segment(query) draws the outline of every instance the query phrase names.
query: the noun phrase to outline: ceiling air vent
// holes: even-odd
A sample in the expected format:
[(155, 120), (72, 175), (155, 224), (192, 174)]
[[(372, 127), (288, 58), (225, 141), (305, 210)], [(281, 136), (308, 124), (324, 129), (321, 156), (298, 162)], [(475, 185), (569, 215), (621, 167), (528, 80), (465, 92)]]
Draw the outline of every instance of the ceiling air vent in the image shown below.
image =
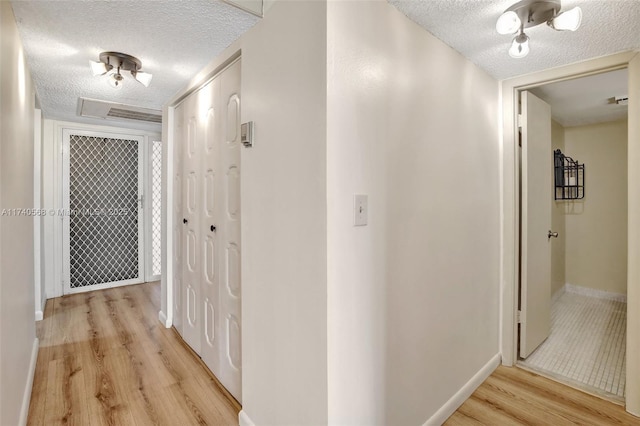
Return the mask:
[(162, 116), (156, 113), (153, 114), (134, 111), (128, 109), (118, 108), (112, 107), (107, 114), (108, 117), (122, 118), (126, 119), (144, 121), (160, 123), (162, 122)]
[(108, 120), (128, 120), (139, 121), (158, 124), (162, 122), (162, 114), (160, 110), (156, 110), (129, 105), (83, 98), (79, 98), (78, 103), (78, 115), (84, 117), (105, 119)]

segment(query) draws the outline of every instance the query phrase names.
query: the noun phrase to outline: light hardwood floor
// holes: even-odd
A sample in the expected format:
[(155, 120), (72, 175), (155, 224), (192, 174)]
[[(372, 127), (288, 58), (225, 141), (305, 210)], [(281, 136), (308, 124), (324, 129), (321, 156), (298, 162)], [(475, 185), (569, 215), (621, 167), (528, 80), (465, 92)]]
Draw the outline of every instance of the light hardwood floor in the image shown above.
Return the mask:
[(240, 406), (224, 392), (198, 358), (186, 346), (174, 330), (164, 328), (157, 319), (160, 302), (160, 283), (150, 283), (61, 297), (48, 301), (43, 320), (38, 323), (39, 350), (28, 421), (28, 425), (54, 425), (65, 424), (82, 426), (91, 425), (137, 426), (154, 425), (237, 425)]
[(448, 426), (467, 425), (551, 425), (555, 426), (570, 425), (592, 425), (596, 426), (615, 425), (640, 425), (640, 419), (625, 412), (622, 406), (613, 403), (579, 391), (554, 381), (519, 368), (500, 366), (444, 424)]

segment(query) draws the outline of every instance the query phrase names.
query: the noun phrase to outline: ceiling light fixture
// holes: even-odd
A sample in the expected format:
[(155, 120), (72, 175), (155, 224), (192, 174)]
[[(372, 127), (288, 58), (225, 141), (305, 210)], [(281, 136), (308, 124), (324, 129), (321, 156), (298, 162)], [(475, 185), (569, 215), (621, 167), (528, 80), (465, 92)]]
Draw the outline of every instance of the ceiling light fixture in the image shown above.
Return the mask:
[(568, 11), (560, 13), (561, 5), (561, 0), (523, 0), (509, 7), (498, 19), (496, 23), (496, 29), (498, 33), (504, 35), (517, 33), (509, 50), (509, 55), (514, 58), (524, 58), (529, 52), (529, 37), (524, 33), (524, 29), (536, 26), (546, 22), (552, 28), (559, 31), (574, 31), (578, 29), (581, 23), (582, 17), (582, 12), (579, 6)]
[(118, 52), (102, 52), (99, 56), (99, 61), (90, 61), (91, 69), (94, 76), (110, 74), (108, 82), (111, 86), (117, 89), (121, 89), (124, 78), (120, 71), (129, 71), (134, 78), (146, 87), (148, 87), (152, 78), (152, 74), (141, 72), (142, 64), (140, 60), (132, 56)]

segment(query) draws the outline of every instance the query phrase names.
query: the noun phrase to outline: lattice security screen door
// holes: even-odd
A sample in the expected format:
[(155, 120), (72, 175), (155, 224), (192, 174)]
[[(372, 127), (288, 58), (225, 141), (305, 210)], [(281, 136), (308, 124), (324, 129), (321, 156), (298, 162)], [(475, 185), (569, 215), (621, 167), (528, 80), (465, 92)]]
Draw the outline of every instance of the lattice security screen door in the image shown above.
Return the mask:
[(150, 245), (148, 264), (150, 268), (147, 275), (147, 281), (156, 280), (160, 280), (161, 270), (161, 219), (162, 197), (162, 141), (151, 141), (149, 151), (149, 169), (150, 191), (149, 207), (150, 217), (148, 217), (150, 225), (149, 236), (148, 240)]
[(65, 130), (63, 141), (64, 147), (65, 207), (64, 211), (65, 263), (65, 293), (72, 293), (144, 282), (142, 224), (142, 138), (123, 135), (111, 135)]

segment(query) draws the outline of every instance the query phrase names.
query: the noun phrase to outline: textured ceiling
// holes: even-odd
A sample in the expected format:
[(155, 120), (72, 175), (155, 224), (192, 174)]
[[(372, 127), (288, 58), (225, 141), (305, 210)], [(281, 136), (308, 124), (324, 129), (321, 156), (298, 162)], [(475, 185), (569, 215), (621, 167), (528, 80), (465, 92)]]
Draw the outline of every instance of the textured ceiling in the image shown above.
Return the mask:
[[(222, 2), (210, 0), (169, 1), (165, 0), (147, 1), (33, 1), (13, 1), (12, 5), (38, 95), (45, 117), (82, 122), (105, 123), (100, 121), (78, 117), (76, 113), (79, 97), (84, 97), (134, 105), (158, 110), (201, 69), (225, 48), (256, 23), (258, 18)], [(109, 86), (105, 77), (92, 77), (88, 60), (97, 60), (101, 51), (118, 51), (138, 57), (142, 61), (143, 70), (153, 74), (151, 85), (146, 88), (131, 78), (129, 73), (124, 73), (125, 83), (120, 91)], [(141, 128), (148, 126), (122, 122), (117, 125)]]
[[(12, 1), (12, 4), (45, 117), (93, 123), (97, 120), (78, 117), (76, 113), (78, 98), (84, 97), (158, 109), (214, 57), (257, 22), (258, 18), (219, 1), (212, 0), (166, 1), (41, 1)], [(543, 25), (527, 30), (531, 38), (531, 52), (525, 59), (511, 59), (507, 53), (511, 37), (497, 34), (495, 24), (497, 17), (515, 1), (511, 0), (388, 0), (406, 15), (498, 79), (507, 78), (607, 54), (640, 48), (640, 0), (563, 0), (563, 11), (578, 5), (583, 9), (583, 24), (577, 32), (556, 32)], [(108, 50), (122, 51), (142, 59), (144, 70), (154, 75), (150, 87), (146, 88), (125, 75), (126, 82), (122, 90), (117, 91), (108, 86), (105, 78), (90, 75), (88, 60), (97, 60), (99, 52)]]
[(628, 95), (628, 71), (624, 69), (545, 85), (530, 91), (551, 105), (552, 117), (561, 124), (566, 127), (620, 120), (626, 118), (628, 113), (628, 107), (624, 105), (619, 105), (611, 100), (616, 97)]
[(531, 52), (524, 59), (512, 59), (507, 52), (513, 36), (498, 34), (494, 28), (498, 16), (518, 0), (388, 0), (410, 18), (494, 77), (499, 80), (627, 50), (636, 50), (640, 48), (640, 0), (562, 0), (562, 12), (579, 5), (583, 13), (582, 25), (576, 32), (557, 32), (545, 25), (530, 28), (525, 31), (530, 37)]

